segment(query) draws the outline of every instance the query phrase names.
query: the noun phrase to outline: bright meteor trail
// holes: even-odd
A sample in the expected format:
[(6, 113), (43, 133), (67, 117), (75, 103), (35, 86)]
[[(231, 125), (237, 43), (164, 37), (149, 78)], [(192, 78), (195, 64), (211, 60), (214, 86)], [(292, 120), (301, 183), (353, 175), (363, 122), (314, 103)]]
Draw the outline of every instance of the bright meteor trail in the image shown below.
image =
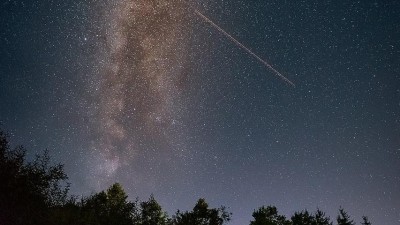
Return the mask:
[(241, 48), (257, 59), (258, 61), (262, 63), (268, 68), (273, 71), (275, 75), (276, 75), (289, 84), (294, 87), (296, 85), (288, 79), (275, 69), (267, 62), (261, 58), (249, 49), (220, 27), (207, 17), (200, 12), (198, 10), (194, 9), (194, 12), (203, 19), (210, 24), (219, 31), (232, 41)]

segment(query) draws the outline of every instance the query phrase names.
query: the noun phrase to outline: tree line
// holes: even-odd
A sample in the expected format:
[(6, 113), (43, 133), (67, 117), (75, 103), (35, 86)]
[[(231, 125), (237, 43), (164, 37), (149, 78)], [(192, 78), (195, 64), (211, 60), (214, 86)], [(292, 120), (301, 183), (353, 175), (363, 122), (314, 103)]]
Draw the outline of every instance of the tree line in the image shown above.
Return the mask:
[[(52, 165), (47, 150), (29, 163), (26, 159), (26, 149), (20, 146), (11, 149), (6, 132), (0, 131), (0, 225), (138, 225), (221, 225), (226, 224), (231, 220), (232, 214), (227, 211), (226, 207), (210, 208), (205, 199), (200, 198), (191, 211), (178, 211), (170, 217), (152, 195), (147, 201), (129, 201), (128, 196), (121, 185), (117, 183), (113, 184), (106, 190), (79, 199), (68, 195), (69, 188), (68, 179), (61, 164)], [(289, 219), (279, 214), (275, 206), (263, 206), (253, 211), (253, 218), (248, 224), (253, 225), (334, 225), (333, 221), (320, 210), (312, 214), (306, 210), (294, 213)], [(340, 208), (336, 221), (336, 225), (356, 225), (344, 209)], [(362, 225), (371, 225), (367, 217), (363, 217)]]

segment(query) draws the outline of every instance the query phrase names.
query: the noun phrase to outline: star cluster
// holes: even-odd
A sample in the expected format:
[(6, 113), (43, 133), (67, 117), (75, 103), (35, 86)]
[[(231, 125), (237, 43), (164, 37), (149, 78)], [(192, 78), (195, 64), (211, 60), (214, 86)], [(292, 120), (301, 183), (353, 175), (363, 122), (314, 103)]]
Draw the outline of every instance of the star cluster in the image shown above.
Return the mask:
[(107, 10), (111, 13), (104, 22), (108, 25), (104, 30), (105, 44), (99, 48), (98, 65), (101, 65), (96, 81), (92, 83), (93, 96), (92, 115), (95, 133), (92, 149), (94, 154), (98, 153), (99, 160), (104, 161), (96, 163), (100, 168), (95, 167), (94, 169), (108, 176), (112, 175), (121, 165), (133, 163), (136, 153), (150, 149), (171, 149), (180, 143), (174, 132), (182, 132), (182, 124), (181, 119), (185, 106), (185, 101), (180, 97), (185, 88), (185, 81), (189, 64), (186, 60), (188, 39), (190, 32), (187, 24), (189, 20), (181, 2), (143, 1), (122, 1)]

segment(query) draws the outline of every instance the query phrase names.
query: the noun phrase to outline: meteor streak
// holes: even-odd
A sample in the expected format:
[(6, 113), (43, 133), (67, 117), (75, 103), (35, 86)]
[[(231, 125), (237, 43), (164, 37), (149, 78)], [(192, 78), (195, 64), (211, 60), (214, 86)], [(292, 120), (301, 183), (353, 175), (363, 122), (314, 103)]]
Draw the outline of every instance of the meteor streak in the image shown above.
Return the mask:
[(229, 39), (232, 41), (238, 46), (247, 52), (272, 71), (279, 77), (287, 83), (294, 87), (296, 85), (284, 76), (278, 71), (272, 67), (269, 63), (264, 60), (257, 55), (247, 47), (245, 46), (232, 36), (220, 27), (207, 17), (197, 10), (198, 9), (193, 8), (194, 12), (201, 18), (205, 21), (212, 25), (215, 28), (223, 34)]

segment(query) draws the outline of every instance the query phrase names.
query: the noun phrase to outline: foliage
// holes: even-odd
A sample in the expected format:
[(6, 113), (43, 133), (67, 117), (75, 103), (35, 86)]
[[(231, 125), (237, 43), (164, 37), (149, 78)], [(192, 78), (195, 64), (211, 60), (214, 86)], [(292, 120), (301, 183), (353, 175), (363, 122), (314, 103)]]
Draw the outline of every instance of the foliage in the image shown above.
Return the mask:
[(178, 211), (172, 221), (172, 225), (221, 225), (231, 220), (231, 214), (227, 212), (225, 207), (221, 206), (220, 208), (208, 208), (208, 205), (205, 200), (206, 199), (200, 198), (197, 202), (192, 211), (188, 212), (189, 211), (183, 212)]
[(68, 185), (61, 185), (68, 178), (63, 170), (62, 164), (51, 166), (47, 150), (43, 155), (38, 155), (33, 162), (26, 162), (26, 150), (21, 146), (11, 149), (7, 139), (8, 137), (4, 132), (0, 131), (0, 179), (1, 183), (0, 188), (0, 220), (2, 225), (15, 224), (50, 224), (49, 217), (51, 213), (51, 208), (61, 205), (65, 202), (68, 190)]
[(337, 218), (337, 224), (340, 225), (355, 225), (355, 223), (351, 220), (349, 215), (345, 212), (343, 208), (340, 208), (339, 210), (339, 214)]
[(330, 218), (325, 215), (325, 213), (318, 209), (314, 216), (314, 223), (312, 224), (317, 225), (332, 225), (332, 222), (330, 222)]
[(291, 217), (292, 223), (294, 225), (313, 225), (314, 219), (315, 221), (314, 216), (313, 216), (306, 210), (301, 212), (297, 212)]
[(134, 219), (134, 216), (137, 209), (137, 204), (127, 201), (127, 196), (121, 185), (116, 183), (109, 188), (105, 191), (100, 192), (82, 200), (81, 207), (82, 207), (81, 218), (88, 224), (96, 224), (103, 225), (114, 224), (127, 225), (131, 224)]
[(364, 216), (362, 217), (363, 221), (361, 224), (364, 225), (371, 225), (370, 221), (369, 223), (368, 217)]
[(299, 212), (297, 212), (291, 217), (292, 225), (331, 225), (330, 218), (325, 216), (325, 213), (318, 209), (315, 214), (311, 214), (306, 210)]
[(161, 207), (156, 200), (155, 200), (153, 195), (151, 195), (149, 200), (144, 202), (140, 203), (141, 210), (140, 215), (140, 225), (166, 225), (168, 221), (168, 217), (166, 213), (162, 211)]
[(254, 219), (254, 220), (250, 222), (250, 225), (290, 225), (290, 221), (286, 220), (286, 217), (282, 215), (279, 215), (276, 207), (274, 206), (269, 206), (267, 207), (263, 206), (258, 209), (259, 210), (254, 211), (252, 215)]
[[(178, 210), (171, 219), (152, 195), (147, 201), (140, 202), (136, 199), (134, 202), (128, 201), (128, 196), (119, 182), (110, 186), (107, 190), (84, 197), (79, 200), (75, 197), (68, 197), (68, 188), (67, 177), (61, 164), (50, 165), (50, 158), (47, 151), (37, 157), (31, 162), (26, 161), (26, 150), (22, 147), (10, 148), (7, 135), (0, 130), (0, 225), (107, 225), (223, 225), (231, 220), (231, 213), (227, 212), (225, 207), (215, 208), (210, 208), (205, 199), (200, 198), (191, 211), (182, 212)], [(313, 214), (306, 210), (295, 213), (288, 221), (284, 215), (279, 215), (276, 206), (263, 206), (253, 212), (253, 219), (249, 225), (332, 225), (329, 218), (319, 209)], [(337, 219), (337, 225), (356, 225), (341, 207)], [(372, 225), (364, 215), (362, 225)]]

